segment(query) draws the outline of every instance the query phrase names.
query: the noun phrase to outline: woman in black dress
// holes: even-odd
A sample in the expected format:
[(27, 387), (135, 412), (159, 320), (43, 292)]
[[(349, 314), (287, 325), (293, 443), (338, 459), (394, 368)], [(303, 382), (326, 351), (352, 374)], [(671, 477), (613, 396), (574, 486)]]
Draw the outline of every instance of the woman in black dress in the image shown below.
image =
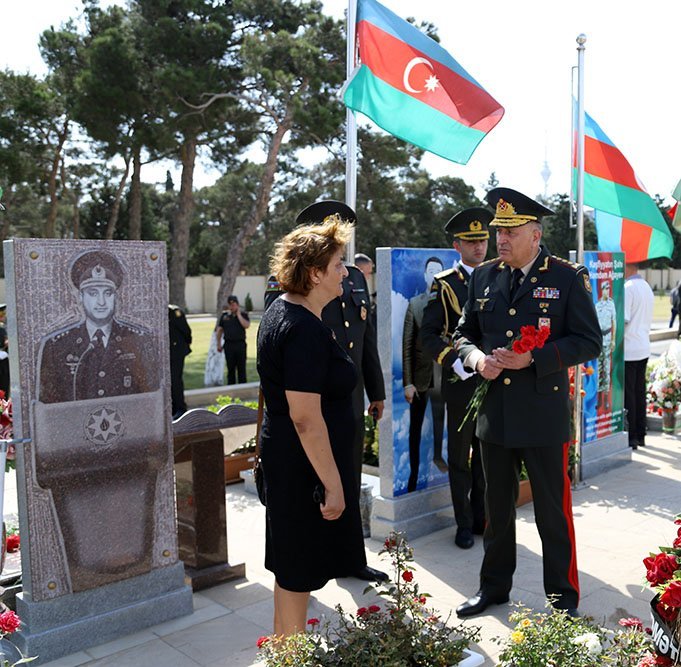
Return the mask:
[(274, 605), (274, 634), (285, 635), (304, 630), (310, 591), (323, 587), (329, 579), (349, 575), (366, 566), (363, 539), (352, 460), (352, 448), (354, 424), (351, 396), (357, 377), (353, 363), (336, 342), (330, 329), (321, 322), (321, 312), (326, 304), (342, 293), (342, 281), (347, 272), (342, 257), (345, 244), (351, 232), (351, 226), (333, 215), (323, 223), (298, 227), (277, 245), (272, 268), (285, 292), (266, 312), (259, 327), (257, 365), (265, 401), (261, 446), (262, 463), (267, 490), (267, 522), (265, 566), (275, 574)]

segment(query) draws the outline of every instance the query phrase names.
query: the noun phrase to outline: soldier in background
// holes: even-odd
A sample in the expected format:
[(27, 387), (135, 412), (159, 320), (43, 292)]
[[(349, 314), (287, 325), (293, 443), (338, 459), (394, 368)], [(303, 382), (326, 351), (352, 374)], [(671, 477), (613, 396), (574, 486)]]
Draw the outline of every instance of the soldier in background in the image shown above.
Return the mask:
[(45, 404), (148, 392), (158, 389), (159, 381), (151, 333), (142, 327), (125, 322), (115, 317), (118, 290), (123, 280), (123, 270), (118, 260), (110, 253), (98, 250), (83, 253), (72, 264), (70, 277), (78, 292), (84, 316), (80, 322), (46, 336), (41, 343), (38, 365), (39, 371), (39, 400)]
[(178, 419), (187, 409), (184, 397), (184, 389), (183, 374), (185, 357), (191, 353), (192, 333), (184, 312), (177, 305), (169, 304), (168, 309), (169, 323), (170, 355), (171, 385), (172, 413), (173, 419)]
[(6, 304), (0, 304), (0, 391), (4, 392), (4, 397), (9, 398), (10, 382), (9, 360), (8, 349), (8, 338), (6, 326)]
[(486, 209), (478, 207), (464, 210), (451, 217), (444, 230), (453, 237), (453, 246), (461, 258), (457, 266), (434, 276), (429, 299), (424, 311), (421, 334), (424, 347), (442, 368), (442, 393), (447, 409), (447, 448), (450, 489), (457, 528), (454, 543), (462, 549), (472, 548), (474, 542), (473, 534), (483, 534), (485, 523), (484, 494), (485, 484), (480, 452), (480, 444), (474, 432), (474, 424), (469, 422), (459, 431), (468, 404), (476, 387), (476, 379), (464, 371), (451, 342), (456, 327), (468, 297), (469, 280), (474, 269), (486, 258), (489, 236), (488, 225), (494, 215)]
[[(358, 267), (347, 264), (348, 276), (343, 279), (343, 295), (332, 300), (322, 311), (322, 321), (333, 330), (338, 343), (354, 362), (358, 373), (358, 381), (353, 394), (353, 411), (355, 418), (355, 437), (353, 449), (357, 487), (361, 486), (361, 474), (364, 444), (364, 396), (365, 390), (369, 401), (368, 413), (378, 420), (383, 414), (385, 395), (382, 372), (377, 347), (376, 332), (370, 314), (371, 301), (365, 277)], [(336, 214), (348, 222), (356, 223), (356, 215), (352, 209), (342, 202), (327, 200), (314, 203), (303, 210), (296, 218), (296, 224), (319, 223), (329, 216)], [(265, 297), (265, 310), (282, 293), (275, 276), (269, 276)], [(388, 575), (368, 566), (353, 576), (368, 581), (387, 581)]]
[[(356, 267), (360, 269), (365, 277), (368, 288), (371, 283), (371, 278), (374, 271), (374, 264), (370, 257), (363, 253), (356, 253), (354, 260)], [(375, 329), (377, 329), (377, 315), (376, 290), (370, 293), (372, 322)]]
[(228, 385), (247, 382), (246, 369), (247, 350), (246, 331), (250, 326), (250, 319), (248, 313), (240, 308), (237, 296), (229, 295), (227, 301), (227, 310), (223, 311), (216, 325), (217, 347), (219, 353), (224, 348), (228, 376), (227, 381)]

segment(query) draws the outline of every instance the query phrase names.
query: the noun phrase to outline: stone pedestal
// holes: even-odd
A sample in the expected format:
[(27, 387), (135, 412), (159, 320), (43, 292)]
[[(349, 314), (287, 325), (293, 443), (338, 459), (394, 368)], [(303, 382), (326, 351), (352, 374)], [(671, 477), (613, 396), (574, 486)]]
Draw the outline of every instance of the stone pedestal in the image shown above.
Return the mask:
[(581, 454), (581, 475), (583, 480), (593, 477), (601, 473), (631, 461), (631, 449), (628, 445), (628, 435), (627, 431), (623, 431), (582, 445)]

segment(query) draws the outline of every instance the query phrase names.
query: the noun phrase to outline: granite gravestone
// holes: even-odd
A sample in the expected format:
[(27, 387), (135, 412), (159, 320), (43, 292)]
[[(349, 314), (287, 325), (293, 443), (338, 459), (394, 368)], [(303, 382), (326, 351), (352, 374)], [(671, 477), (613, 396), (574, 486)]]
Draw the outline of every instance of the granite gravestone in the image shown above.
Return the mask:
[(32, 438), (18, 453), (17, 477), (22, 553), (23, 592), (17, 599), (17, 610), (25, 625), (16, 640), (21, 649), (43, 662), (193, 611), (190, 589), (184, 584), (183, 565), (178, 559), (175, 514), (170, 399), (165, 246), (155, 242), (107, 242), (15, 239), (4, 243), (10, 338), (15, 437)]

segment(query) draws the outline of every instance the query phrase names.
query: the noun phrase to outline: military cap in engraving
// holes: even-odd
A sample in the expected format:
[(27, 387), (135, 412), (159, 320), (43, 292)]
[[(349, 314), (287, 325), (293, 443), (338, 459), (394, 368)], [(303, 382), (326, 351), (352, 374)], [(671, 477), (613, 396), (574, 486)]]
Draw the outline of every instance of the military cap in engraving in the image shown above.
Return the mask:
[(321, 223), (331, 216), (337, 215), (341, 220), (355, 224), (357, 219), (356, 214), (351, 207), (342, 202), (334, 200), (323, 200), (314, 203), (302, 210), (298, 215), (296, 219), (296, 224), (308, 224)]
[(444, 228), (447, 233), (452, 234), (455, 238), (465, 240), (484, 240), (489, 238), (488, 226), (494, 216), (489, 210), (481, 207), (473, 207), (461, 211), (452, 217), (447, 223)]
[(489, 204), (496, 212), (489, 226), (506, 227), (518, 227), (533, 221), (540, 222), (542, 217), (555, 214), (551, 210), (521, 193), (509, 188), (494, 188), (488, 192), (486, 199)]
[(71, 279), (76, 288), (83, 289), (93, 285), (107, 285), (116, 289), (120, 286), (123, 279), (123, 269), (120, 263), (114, 256), (107, 252), (98, 250), (96, 251), (88, 251), (79, 256), (73, 263), (71, 269)]

